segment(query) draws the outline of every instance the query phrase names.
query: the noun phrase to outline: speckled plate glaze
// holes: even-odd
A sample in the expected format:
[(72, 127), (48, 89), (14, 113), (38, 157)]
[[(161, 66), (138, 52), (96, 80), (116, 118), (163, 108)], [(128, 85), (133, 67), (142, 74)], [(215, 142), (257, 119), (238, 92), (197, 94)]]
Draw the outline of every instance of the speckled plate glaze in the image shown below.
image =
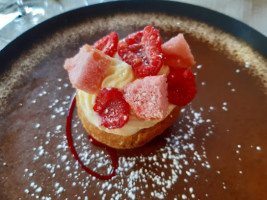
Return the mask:
[[(0, 120), (0, 199), (6, 200), (21, 199), (229, 199), (267, 199), (267, 125), (266, 121), (267, 105), (267, 94), (266, 37), (243, 24), (228, 17), (203, 8), (174, 2), (156, 1), (122, 1), (90, 6), (62, 14), (43, 23), (25, 33), (6, 47), (0, 54), (1, 65), (0, 86), (1, 109)], [(90, 44), (111, 31), (117, 31), (121, 39), (132, 32), (142, 29), (147, 25), (152, 25), (159, 29), (164, 41), (177, 34), (183, 32), (191, 47), (197, 63), (193, 70), (196, 75), (198, 94), (188, 106), (184, 107), (177, 121), (160, 136), (141, 148), (123, 151), (118, 151), (119, 165), (116, 176), (107, 181), (96, 179), (82, 170), (69, 150), (65, 134), (66, 116), (71, 97), (74, 91), (69, 82), (66, 71), (62, 68), (65, 58), (73, 56), (84, 43)], [(88, 141), (87, 136), (75, 112), (73, 122), (73, 133), (75, 144), (81, 158), (89, 168), (106, 175), (111, 169), (111, 162), (105, 149), (93, 146)]]

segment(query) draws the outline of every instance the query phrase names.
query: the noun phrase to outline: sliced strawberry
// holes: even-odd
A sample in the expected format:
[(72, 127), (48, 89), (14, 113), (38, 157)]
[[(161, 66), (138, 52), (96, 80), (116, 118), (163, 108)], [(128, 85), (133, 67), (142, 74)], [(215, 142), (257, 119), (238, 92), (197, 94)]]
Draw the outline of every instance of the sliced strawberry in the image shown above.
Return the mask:
[(110, 129), (120, 128), (124, 126), (128, 121), (129, 119), (130, 107), (128, 103), (124, 100), (123, 93), (121, 92), (116, 88), (103, 88), (99, 93), (96, 99), (96, 103), (93, 108), (99, 115), (101, 120), (100, 124)]
[(103, 37), (94, 43), (93, 47), (99, 50), (100, 50), (105, 53), (105, 54), (110, 56), (113, 57), (117, 51), (118, 41), (119, 41), (118, 36), (119, 35), (115, 32), (111, 32), (110, 34)]
[(196, 89), (195, 77), (191, 70), (189, 69), (177, 69), (171, 68), (169, 73), (167, 77), (168, 87), (168, 96), (169, 102), (179, 106), (183, 106), (187, 105), (190, 101), (192, 101), (197, 92)]
[(161, 38), (159, 31), (151, 26), (147, 26), (141, 31), (131, 34), (125, 38), (125, 40), (119, 42), (118, 47), (118, 53), (121, 58), (127, 63), (131, 65), (137, 76), (142, 77), (153, 75), (156, 75), (159, 71), (163, 63), (162, 59)]

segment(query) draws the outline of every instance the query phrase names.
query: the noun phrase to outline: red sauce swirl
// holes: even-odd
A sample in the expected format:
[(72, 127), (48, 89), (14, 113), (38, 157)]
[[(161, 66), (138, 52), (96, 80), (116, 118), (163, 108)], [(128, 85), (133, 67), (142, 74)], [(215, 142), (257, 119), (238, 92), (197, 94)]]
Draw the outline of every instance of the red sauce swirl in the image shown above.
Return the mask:
[(99, 174), (98, 173), (93, 171), (84, 165), (84, 164), (80, 159), (78, 154), (74, 146), (73, 141), (71, 129), (72, 125), (72, 117), (76, 102), (76, 96), (74, 95), (70, 104), (70, 105), (67, 116), (66, 127), (66, 134), (69, 147), (71, 152), (74, 156), (74, 157), (85, 171), (91, 175), (102, 180), (106, 180), (110, 179), (115, 175), (117, 167), (118, 167), (118, 159), (116, 150), (105, 145), (97, 141), (91, 136), (90, 135), (88, 136), (89, 140), (93, 145), (105, 148), (110, 156), (110, 157), (112, 161), (112, 166), (113, 168), (111, 174), (107, 175), (103, 175)]

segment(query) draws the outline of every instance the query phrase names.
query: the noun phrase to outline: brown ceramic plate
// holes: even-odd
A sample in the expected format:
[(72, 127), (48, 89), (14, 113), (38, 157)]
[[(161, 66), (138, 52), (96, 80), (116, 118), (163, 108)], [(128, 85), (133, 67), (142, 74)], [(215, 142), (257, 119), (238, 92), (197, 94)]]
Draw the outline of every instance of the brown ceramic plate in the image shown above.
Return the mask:
[[(180, 3), (160, 1), (145, 1), (121, 1), (86, 7), (63, 14), (41, 24), (27, 32), (14, 41), (0, 53), (1, 63), (0, 88), (1, 92), (0, 139), (0, 199), (8, 200), (19, 199), (267, 199), (267, 123), (266, 82), (267, 78), (266, 55), (266, 37), (243, 24), (230, 18), (203, 8)], [(177, 34), (183, 32), (191, 47), (197, 63), (193, 70), (196, 75), (198, 93), (194, 100), (183, 109), (177, 121), (160, 136), (141, 148), (117, 152), (119, 159), (119, 167), (115, 175), (111, 180), (103, 181), (89, 175), (78, 165), (68, 147), (65, 131), (66, 117), (71, 97), (74, 91), (62, 66), (65, 58), (73, 56), (84, 43), (90, 44), (111, 31), (117, 31), (121, 39), (132, 32), (142, 29), (147, 25), (152, 25), (159, 29), (164, 41)], [(111, 162), (105, 149), (92, 146), (75, 113), (73, 128), (73, 137), (80, 156), (87, 166), (101, 174), (108, 174), (111, 169)]]

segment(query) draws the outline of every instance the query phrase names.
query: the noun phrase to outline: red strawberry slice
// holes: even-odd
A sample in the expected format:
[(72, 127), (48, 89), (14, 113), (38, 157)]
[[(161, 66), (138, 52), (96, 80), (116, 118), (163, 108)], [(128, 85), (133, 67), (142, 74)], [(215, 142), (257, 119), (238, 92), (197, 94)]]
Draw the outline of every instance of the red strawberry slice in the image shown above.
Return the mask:
[(168, 96), (169, 102), (179, 106), (183, 106), (187, 105), (190, 101), (192, 101), (197, 92), (196, 89), (195, 77), (191, 70), (189, 69), (177, 69), (171, 68), (169, 73), (167, 77), (168, 87)]
[(99, 50), (100, 50), (105, 53), (105, 54), (110, 56), (113, 57), (117, 51), (118, 41), (119, 41), (118, 36), (119, 35), (115, 32), (111, 32), (110, 34), (103, 37), (94, 43), (93, 47)]
[(184, 34), (178, 34), (178, 35), (172, 38), (166, 42), (162, 45), (162, 49), (164, 57), (165, 57), (164, 62), (167, 65), (176, 68), (186, 68), (190, 67), (195, 64), (194, 58), (192, 54), (189, 46), (183, 35)]
[(151, 26), (147, 26), (141, 31), (128, 35), (124, 40), (119, 42), (118, 47), (118, 53), (121, 58), (127, 63), (131, 65), (137, 76), (142, 77), (153, 75), (156, 75), (159, 71), (163, 63), (162, 59), (161, 38), (159, 31)]
[(124, 126), (128, 121), (129, 119), (130, 107), (128, 103), (124, 100), (123, 93), (121, 92), (116, 88), (103, 88), (99, 93), (96, 99), (96, 103), (93, 108), (99, 115), (101, 120), (100, 124), (110, 129), (120, 128)]

